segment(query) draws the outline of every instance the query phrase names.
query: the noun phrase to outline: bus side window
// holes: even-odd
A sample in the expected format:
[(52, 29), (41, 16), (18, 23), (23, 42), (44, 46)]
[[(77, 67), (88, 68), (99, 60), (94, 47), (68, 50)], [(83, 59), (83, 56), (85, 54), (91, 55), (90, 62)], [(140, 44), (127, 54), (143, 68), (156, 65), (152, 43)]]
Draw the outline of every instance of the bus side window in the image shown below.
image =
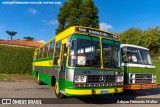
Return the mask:
[(54, 49), (54, 43), (56, 42), (53, 41), (51, 42), (50, 43), (48, 55), (48, 57), (53, 57)]
[(42, 57), (43, 48), (40, 48), (39, 51), (39, 59), (43, 58)]
[(44, 58), (48, 57), (48, 46), (50, 45), (47, 44), (44, 46), (43, 57)]
[(61, 42), (60, 42), (56, 44), (55, 49), (54, 60), (54, 64), (57, 65), (58, 65), (58, 59), (60, 58), (60, 54)]
[(39, 50), (36, 50), (34, 60), (40, 59), (39, 58), (39, 56), (38, 58), (39, 54)]

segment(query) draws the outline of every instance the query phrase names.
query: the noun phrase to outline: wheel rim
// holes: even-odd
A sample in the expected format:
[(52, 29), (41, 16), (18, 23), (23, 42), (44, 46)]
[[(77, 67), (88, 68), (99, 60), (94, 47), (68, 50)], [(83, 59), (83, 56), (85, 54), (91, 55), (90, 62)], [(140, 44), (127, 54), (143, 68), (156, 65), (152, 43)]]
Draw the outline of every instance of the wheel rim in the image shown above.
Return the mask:
[(37, 81), (39, 82), (40, 78), (39, 79), (39, 75), (38, 73), (38, 77)]
[(55, 87), (55, 91), (58, 95), (59, 92), (58, 87), (58, 83), (56, 83)]

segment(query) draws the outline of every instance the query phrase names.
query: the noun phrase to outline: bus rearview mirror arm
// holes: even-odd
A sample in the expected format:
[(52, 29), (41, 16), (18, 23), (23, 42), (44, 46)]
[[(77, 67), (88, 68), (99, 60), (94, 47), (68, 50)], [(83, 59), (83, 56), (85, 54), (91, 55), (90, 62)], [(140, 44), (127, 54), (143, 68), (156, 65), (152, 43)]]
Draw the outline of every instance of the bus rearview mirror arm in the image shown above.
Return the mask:
[(127, 55), (127, 51), (126, 47), (123, 47), (122, 50), (123, 54)]
[(126, 54), (125, 53), (122, 57), (122, 61), (125, 63), (128, 63), (129, 61), (129, 59), (128, 59)]

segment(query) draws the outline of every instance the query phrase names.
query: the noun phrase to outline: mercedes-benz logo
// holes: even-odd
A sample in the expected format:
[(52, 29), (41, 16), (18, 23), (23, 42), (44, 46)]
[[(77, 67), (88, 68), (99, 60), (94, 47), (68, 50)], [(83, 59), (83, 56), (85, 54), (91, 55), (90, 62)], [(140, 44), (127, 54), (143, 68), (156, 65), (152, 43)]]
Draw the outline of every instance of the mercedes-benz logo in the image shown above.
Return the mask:
[(145, 75), (143, 78), (143, 81), (146, 81), (148, 79)]
[(101, 82), (105, 82), (106, 81), (106, 77), (104, 76), (100, 76), (99, 81)]

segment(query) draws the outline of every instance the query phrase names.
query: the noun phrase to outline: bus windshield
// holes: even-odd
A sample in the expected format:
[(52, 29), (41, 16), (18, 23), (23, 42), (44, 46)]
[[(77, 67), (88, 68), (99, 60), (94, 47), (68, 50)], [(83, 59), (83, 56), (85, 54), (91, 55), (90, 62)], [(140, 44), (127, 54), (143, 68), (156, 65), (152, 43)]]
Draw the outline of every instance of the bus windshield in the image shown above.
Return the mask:
[[(100, 51), (100, 39), (97, 37), (81, 35), (75, 34), (77, 35), (73, 35), (72, 40), (72, 45), (70, 53), (70, 57), (69, 64), (71, 66), (82, 66), (95, 67), (100, 68), (100, 58), (101, 60)], [(119, 47), (115, 45), (108, 43), (106, 43), (107, 39), (104, 39), (104, 43), (102, 43), (102, 52), (103, 62), (104, 68), (120, 68), (120, 55), (119, 50), (120, 52), (120, 45)], [(113, 43), (112, 41), (111, 43)]]
[(100, 44), (99, 40), (100, 42), (99, 38), (90, 36), (76, 35), (75, 34), (72, 38), (72, 44), (70, 61), (70, 65), (73, 66), (89, 66), (100, 67), (100, 45), (98, 44)]
[(131, 47), (127, 47), (127, 56), (129, 60), (129, 63), (141, 64), (152, 65), (152, 63), (150, 55), (148, 50), (140, 49)]
[(114, 45), (114, 42), (110, 40), (104, 39), (102, 39), (102, 46), (103, 50), (102, 48), (103, 54), (103, 64), (105, 68), (120, 68), (120, 46), (116, 45)]

